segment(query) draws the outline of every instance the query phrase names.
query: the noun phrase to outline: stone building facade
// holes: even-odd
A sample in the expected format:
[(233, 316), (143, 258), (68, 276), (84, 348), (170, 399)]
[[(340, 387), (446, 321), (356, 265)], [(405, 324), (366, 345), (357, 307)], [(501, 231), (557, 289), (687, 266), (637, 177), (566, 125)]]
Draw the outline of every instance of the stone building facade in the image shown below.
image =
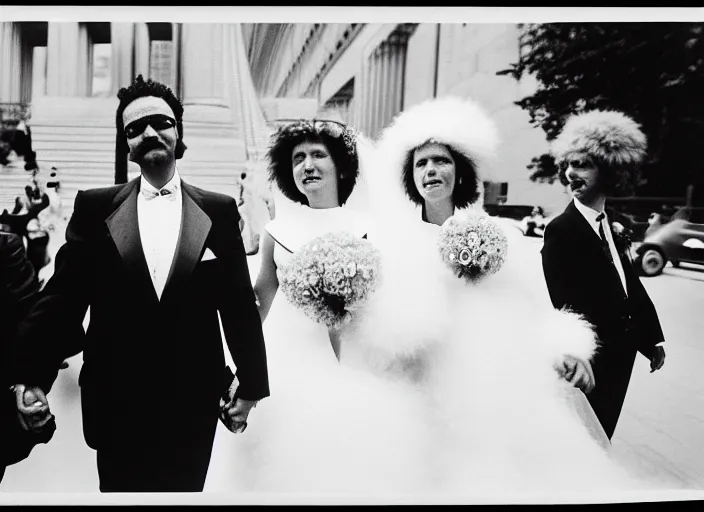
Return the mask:
[(449, 95), (473, 98), (484, 106), (497, 122), (502, 141), (498, 156), (488, 174), (484, 190), (486, 202), (542, 206), (548, 214), (560, 211), (570, 199), (560, 184), (551, 185), (532, 182), (527, 167), (532, 157), (544, 152), (548, 148), (543, 132), (529, 124), (529, 115), (513, 103), (534, 91), (535, 84), (529, 77), (519, 83), (509, 77), (496, 75), (519, 57), (519, 27), (514, 24), (456, 23), (430, 24), (266, 24), (248, 25), (246, 42), (255, 89), (260, 97), (307, 98), (317, 101), (319, 114), (333, 115), (355, 126), (373, 138), (403, 109), (430, 98)]

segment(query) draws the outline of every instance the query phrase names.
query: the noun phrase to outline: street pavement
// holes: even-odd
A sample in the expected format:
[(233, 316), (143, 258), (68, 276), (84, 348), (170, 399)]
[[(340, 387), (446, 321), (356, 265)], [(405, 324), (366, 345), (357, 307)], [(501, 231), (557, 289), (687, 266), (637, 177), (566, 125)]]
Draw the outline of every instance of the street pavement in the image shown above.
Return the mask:
[[(704, 490), (704, 371), (704, 336), (704, 267), (683, 267), (676, 269), (668, 266), (660, 277), (641, 278), (657, 309), (666, 337), (667, 358), (663, 370), (650, 374), (647, 360), (640, 355), (637, 359), (624, 409), (613, 440), (612, 456), (630, 467), (635, 467), (642, 476), (658, 482), (658, 487), (676, 490)], [(28, 459), (8, 468), (0, 488), (0, 502), (4, 502), (3, 493), (95, 493), (99, 489), (94, 452), (86, 447), (82, 435), (79, 392), (77, 380), (82, 360), (80, 354), (69, 360), (69, 369), (63, 370), (48, 397), (59, 426), (50, 444), (37, 446)], [(543, 240), (525, 238), (523, 253), (526, 271), (538, 286), (544, 288), (539, 251)], [(251, 277), (255, 279), (259, 269), (260, 255), (248, 256)]]

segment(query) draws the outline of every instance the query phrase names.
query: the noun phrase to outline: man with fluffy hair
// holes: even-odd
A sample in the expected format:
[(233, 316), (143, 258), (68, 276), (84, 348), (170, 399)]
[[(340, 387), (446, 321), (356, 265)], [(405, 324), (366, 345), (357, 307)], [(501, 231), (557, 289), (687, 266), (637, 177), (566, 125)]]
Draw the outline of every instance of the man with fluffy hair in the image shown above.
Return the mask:
[(653, 304), (632, 266), (627, 245), (613, 231), (605, 209), (607, 195), (628, 193), (637, 182), (639, 167), (646, 155), (646, 138), (633, 119), (617, 111), (592, 111), (569, 118), (563, 130), (551, 147), (559, 167), (561, 181), (570, 188), (574, 199), (545, 229), (542, 253), (543, 270), (551, 300), (556, 309), (568, 308), (583, 315), (594, 327), (600, 345), (591, 361), (595, 379), (594, 389), (586, 395), (609, 439), (613, 436), (625, 398), (637, 351), (650, 360), (652, 372), (662, 368), (666, 354), (660, 343), (664, 341), (663, 333)]
[[(13, 366), (17, 408), (32, 430), (41, 429), (40, 418), (27, 411), (25, 395), (33, 393), (48, 407), (45, 392), (50, 387), (63, 360), (74, 350), (70, 334), (80, 327), (90, 306), (90, 325), (80, 341), (84, 361), (80, 376), (84, 436), (89, 447), (96, 450), (101, 492), (199, 492), (203, 490), (223, 395), (239, 383), (227, 410), (234, 431), (244, 428), (250, 409), (269, 392), (264, 340), (239, 227), (240, 216), (234, 198), (193, 187), (181, 179), (175, 162), (183, 154), (182, 105), (167, 86), (140, 78), (119, 92), (120, 103), (117, 110), (118, 146), (126, 148), (142, 175), (126, 184), (78, 192), (64, 243), (57, 255), (55, 272), (19, 330)], [(234, 386), (225, 366), (218, 312), (227, 345), (238, 371)]]

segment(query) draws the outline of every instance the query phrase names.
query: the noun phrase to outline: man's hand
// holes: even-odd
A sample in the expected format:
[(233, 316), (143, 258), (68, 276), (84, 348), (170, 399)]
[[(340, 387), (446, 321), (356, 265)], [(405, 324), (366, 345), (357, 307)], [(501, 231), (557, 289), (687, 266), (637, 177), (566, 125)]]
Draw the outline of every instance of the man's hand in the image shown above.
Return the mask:
[(654, 349), (653, 354), (650, 360), (651, 373), (662, 368), (664, 364), (665, 360), (665, 352), (663, 346), (655, 346)]
[(27, 387), (21, 384), (17, 384), (14, 389), (19, 422), (23, 429), (35, 433), (39, 433), (53, 417), (50, 411), (48, 401), (43, 391), (38, 387)]
[(230, 430), (236, 433), (241, 433), (246, 429), (248, 416), (252, 408), (256, 406), (257, 401), (246, 400), (239, 398), (237, 398), (233, 406), (227, 410), (227, 415), (231, 426)]
[(595, 384), (595, 380), (591, 366), (589, 362), (570, 355), (565, 355), (561, 364), (556, 367), (556, 371), (566, 380), (576, 387), (580, 389), (586, 394), (591, 392)]

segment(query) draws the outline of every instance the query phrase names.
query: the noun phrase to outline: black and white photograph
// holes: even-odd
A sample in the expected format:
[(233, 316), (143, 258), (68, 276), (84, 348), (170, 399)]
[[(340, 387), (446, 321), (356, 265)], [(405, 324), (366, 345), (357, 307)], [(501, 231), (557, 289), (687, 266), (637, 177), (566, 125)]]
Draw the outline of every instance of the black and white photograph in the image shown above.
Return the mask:
[(0, 504), (162, 504), (275, 505), (590, 504), (700, 501), (704, 498), (704, 168), (698, 149), (704, 138), (704, 8), (254, 7), (0, 6)]

